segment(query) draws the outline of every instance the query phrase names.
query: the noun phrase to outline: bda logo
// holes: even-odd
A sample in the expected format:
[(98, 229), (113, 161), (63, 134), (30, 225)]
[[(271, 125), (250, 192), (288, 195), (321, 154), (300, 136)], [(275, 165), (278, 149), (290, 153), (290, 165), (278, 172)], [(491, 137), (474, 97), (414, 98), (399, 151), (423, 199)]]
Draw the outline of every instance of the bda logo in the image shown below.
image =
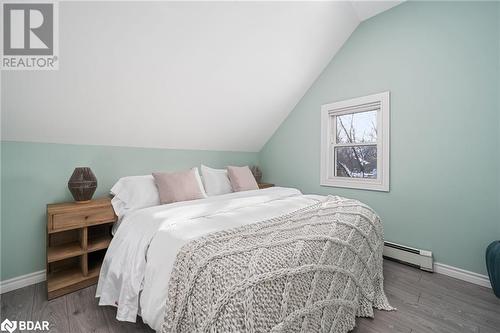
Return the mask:
[(49, 321), (26, 321), (22, 320), (16, 321), (10, 321), (9, 319), (5, 319), (0, 326), (1, 331), (7, 331), (11, 333), (18, 329), (21, 331), (27, 331), (31, 332), (36, 331), (49, 331), (50, 325)]
[(57, 69), (58, 38), (58, 8), (57, 3), (48, 1), (31, 3), (3, 3), (2, 7), (3, 29), (3, 36), (2, 69)]
[(17, 327), (17, 322), (15, 321), (10, 321), (9, 319), (5, 319), (1, 324), (0, 327), (1, 331), (7, 331), (11, 333), (15, 331)]

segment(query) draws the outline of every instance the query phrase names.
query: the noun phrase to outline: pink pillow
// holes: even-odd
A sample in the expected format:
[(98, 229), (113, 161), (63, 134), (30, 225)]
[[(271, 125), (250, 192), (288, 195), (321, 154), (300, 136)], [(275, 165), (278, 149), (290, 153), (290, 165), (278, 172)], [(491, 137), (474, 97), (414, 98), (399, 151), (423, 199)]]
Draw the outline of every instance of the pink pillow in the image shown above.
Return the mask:
[(200, 187), (201, 183), (197, 177), (197, 169), (193, 167), (193, 169), (186, 171), (168, 173), (166, 172), (152, 174), (155, 180), (156, 186), (157, 184), (161, 204), (165, 204), (182, 201), (201, 199), (205, 197)]
[(248, 166), (239, 167), (233, 166), (228, 166), (227, 169), (229, 178), (234, 192), (245, 191), (250, 190), (254, 190), (258, 189), (258, 185), (253, 175)]

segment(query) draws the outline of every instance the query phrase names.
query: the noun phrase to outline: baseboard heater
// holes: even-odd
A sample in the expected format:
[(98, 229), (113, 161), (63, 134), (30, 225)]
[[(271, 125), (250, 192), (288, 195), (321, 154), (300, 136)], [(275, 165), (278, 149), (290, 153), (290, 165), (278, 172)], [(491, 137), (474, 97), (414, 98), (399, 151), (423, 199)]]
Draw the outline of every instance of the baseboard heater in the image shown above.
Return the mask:
[(426, 271), (433, 272), (433, 259), (432, 252), (430, 251), (413, 248), (406, 246), (386, 241), (384, 243), (383, 256), (388, 259), (396, 261), (416, 267)]

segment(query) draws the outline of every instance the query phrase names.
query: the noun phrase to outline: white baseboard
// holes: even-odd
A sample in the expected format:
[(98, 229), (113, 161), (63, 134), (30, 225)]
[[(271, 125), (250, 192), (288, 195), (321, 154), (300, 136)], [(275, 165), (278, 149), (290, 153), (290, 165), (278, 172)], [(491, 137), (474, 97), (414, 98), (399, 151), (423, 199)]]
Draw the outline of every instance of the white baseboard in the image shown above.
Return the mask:
[(454, 278), (468, 282), (485, 287), (491, 288), (490, 280), (488, 276), (469, 271), (460, 268), (436, 262), (434, 264), (434, 272), (440, 274), (446, 275)]
[(46, 280), (46, 274), (45, 270), (40, 270), (42, 271), (35, 272), (5, 280), (0, 282), (0, 294), (1, 294), (17, 289), (38, 283)]

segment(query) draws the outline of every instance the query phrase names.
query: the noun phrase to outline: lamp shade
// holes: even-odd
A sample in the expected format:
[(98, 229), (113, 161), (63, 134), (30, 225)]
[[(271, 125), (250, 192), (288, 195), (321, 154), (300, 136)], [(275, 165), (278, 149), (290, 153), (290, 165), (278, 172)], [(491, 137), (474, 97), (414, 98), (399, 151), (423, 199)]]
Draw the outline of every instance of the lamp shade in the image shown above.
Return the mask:
[(97, 187), (97, 180), (91, 169), (88, 167), (77, 167), (74, 171), (68, 182), (68, 187), (70, 191), (76, 202), (86, 202), (90, 201)]

